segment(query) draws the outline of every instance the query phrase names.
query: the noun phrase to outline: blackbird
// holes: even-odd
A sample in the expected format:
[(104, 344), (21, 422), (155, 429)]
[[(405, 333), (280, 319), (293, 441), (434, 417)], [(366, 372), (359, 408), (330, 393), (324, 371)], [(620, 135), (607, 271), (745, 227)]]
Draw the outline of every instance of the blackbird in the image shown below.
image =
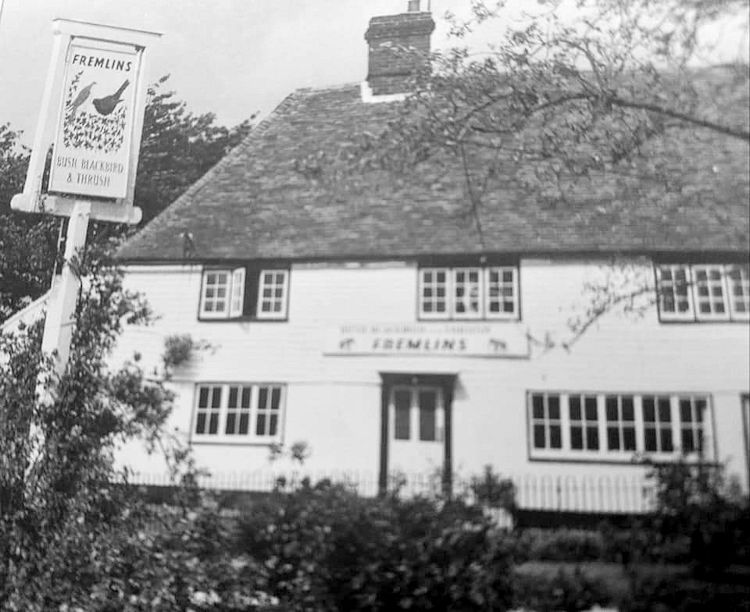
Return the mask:
[(121, 101), (120, 97), (125, 89), (129, 85), (129, 80), (126, 79), (123, 84), (119, 87), (117, 91), (110, 95), (99, 98), (93, 100), (92, 103), (98, 113), (104, 116), (111, 114), (117, 105)]
[(91, 92), (92, 87), (97, 83), (92, 81), (90, 84), (80, 90), (74, 100), (71, 101), (68, 105), (69, 112), (74, 116), (79, 107), (87, 100)]

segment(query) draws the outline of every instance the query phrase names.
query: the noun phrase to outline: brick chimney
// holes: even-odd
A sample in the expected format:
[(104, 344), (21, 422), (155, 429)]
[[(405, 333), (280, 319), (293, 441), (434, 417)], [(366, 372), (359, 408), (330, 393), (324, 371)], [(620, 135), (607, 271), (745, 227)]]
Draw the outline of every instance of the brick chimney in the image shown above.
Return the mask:
[(407, 93), (410, 88), (409, 82), (416, 72), (427, 65), (430, 48), (430, 36), (436, 26), (429, 11), (420, 11), (420, 0), (408, 0), (408, 12), (395, 15), (373, 17), (370, 21), (365, 37), (369, 50), (367, 82), (374, 96)]

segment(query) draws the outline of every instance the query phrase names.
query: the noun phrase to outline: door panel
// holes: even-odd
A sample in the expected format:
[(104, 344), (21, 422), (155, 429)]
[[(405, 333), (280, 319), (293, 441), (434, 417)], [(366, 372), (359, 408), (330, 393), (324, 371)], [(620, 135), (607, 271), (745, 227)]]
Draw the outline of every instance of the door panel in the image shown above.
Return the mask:
[(427, 475), (443, 468), (445, 456), (445, 410), (443, 394), (440, 387), (417, 385), (393, 386), (390, 394), (388, 411), (390, 436), (389, 471), (395, 473)]

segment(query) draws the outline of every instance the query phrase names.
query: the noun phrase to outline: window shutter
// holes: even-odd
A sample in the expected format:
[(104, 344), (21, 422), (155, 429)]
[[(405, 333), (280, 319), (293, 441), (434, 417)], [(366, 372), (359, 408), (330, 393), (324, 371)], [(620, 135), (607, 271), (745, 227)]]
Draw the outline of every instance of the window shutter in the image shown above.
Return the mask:
[(240, 268), (233, 270), (232, 275), (230, 312), (229, 317), (241, 317), (243, 314), (245, 286), (245, 268)]

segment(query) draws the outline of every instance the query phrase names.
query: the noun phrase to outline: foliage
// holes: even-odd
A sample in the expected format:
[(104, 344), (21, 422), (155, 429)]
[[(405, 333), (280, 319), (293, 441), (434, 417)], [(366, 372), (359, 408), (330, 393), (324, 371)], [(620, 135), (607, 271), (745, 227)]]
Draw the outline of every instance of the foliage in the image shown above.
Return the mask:
[(734, 71), (717, 80), (708, 71), (695, 69), (695, 63), (711, 52), (700, 38), (715, 23), (747, 24), (747, 0), (728, 0), (716, 3), (675, 0), (643, 0), (635, 3), (618, 0), (545, 0), (515, 16), (504, 1), (493, 7), (480, 0), (473, 3), (473, 17), (463, 23), (451, 17), (453, 33), (459, 40), (472, 30), (493, 27), (490, 45), (482, 53), (461, 46), (432, 56), (432, 67), (417, 76), (418, 92), (409, 99), (403, 115), (380, 140), (379, 162), (397, 167), (446, 153), (456, 157), (465, 168), (468, 196), (481, 234), (479, 210), (484, 193), (490, 193), (498, 177), (508, 181), (509, 166), (518, 169), (510, 174), (530, 193), (552, 205), (580, 197), (590, 186), (587, 180), (604, 173), (619, 179), (636, 178), (641, 188), (658, 187), (663, 195), (680, 177), (679, 151), (665, 147), (655, 156), (643, 147), (673, 130), (698, 129), (745, 143), (750, 142), (747, 120), (748, 59), (745, 53)]
[(166, 91), (162, 88), (168, 79), (168, 75), (161, 78), (148, 89), (148, 101), (145, 109), (143, 134), (140, 153), (135, 199), (135, 204), (143, 209), (143, 223), (147, 222), (185, 191), (250, 132), (255, 115), (231, 129), (215, 124), (215, 116), (211, 113), (195, 115), (188, 111), (186, 103), (175, 99), (175, 91)]
[(687, 580), (676, 576), (661, 578), (644, 574), (637, 577), (632, 586), (618, 603), (618, 609), (624, 612), (650, 612), (654, 611), (665, 612), (702, 612), (706, 610), (723, 610), (744, 611), (749, 609), (750, 589), (746, 584), (746, 577), (741, 578), (745, 583), (737, 582), (733, 584), (710, 581)]
[[(147, 382), (139, 368), (131, 362), (118, 371), (110, 371), (105, 363), (123, 326), (147, 321), (150, 311), (138, 296), (124, 291), (121, 278), (101, 249), (94, 249), (72, 265), (87, 278), (77, 307), (69, 362), (63, 374), (56, 373), (51, 359), (41, 353), (41, 324), (0, 336), (0, 467), (0, 607), (9, 606), (19, 592), (47, 597), (73, 584), (57, 580), (58, 574), (72, 571), (76, 564), (65, 559), (85, 560), (96, 554), (98, 536), (122, 520), (128, 508), (123, 474), (113, 464), (113, 450), (119, 442), (140, 437), (152, 447), (163, 442), (162, 427), (170, 411), (172, 396), (161, 384)], [(46, 602), (32, 599), (15, 609), (48, 609)]]
[(747, 497), (742, 498), (737, 485), (726, 481), (723, 466), (701, 462), (694, 463), (682, 460), (674, 463), (652, 465), (651, 477), (656, 480), (656, 500), (657, 510), (650, 527), (656, 542), (667, 543), (684, 538), (689, 538), (689, 553), (698, 574), (719, 572), (740, 559), (746, 563), (750, 560), (750, 508)]
[(42, 294), (49, 285), (55, 261), (59, 228), (59, 220), (34, 215), (25, 217), (8, 213), (12, 195), (22, 192), (29, 152), (19, 144), (19, 133), (11, 130), (8, 125), (0, 125), (0, 322), (32, 300)]
[(612, 598), (604, 584), (600, 581), (587, 577), (581, 570), (579, 566), (571, 572), (560, 569), (553, 577), (536, 575), (518, 574), (515, 598), (515, 606), (542, 612), (560, 611), (573, 612), (592, 609), (596, 605), (610, 604)]
[(212, 347), (209, 342), (203, 341), (196, 341), (188, 334), (174, 334), (166, 337), (164, 343), (164, 351), (162, 355), (162, 361), (168, 377), (174, 367), (178, 367), (188, 362), (193, 356), (196, 351), (204, 350)]
[(443, 503), (421, 498), (405, 500), (392, 496), (366, 500), (344, 486), (323, 481), (313, 486), (308, 481), (292, 493), (277, 492), (268, 499), (245, 510), (240, 517), (241, 546), (269, 568), (269, 586), (290, 610), (354, 610), (445, 609), (477, 610), (504, 609), (511, 601), (510, 547), (477, 507), (470, 507), (460, 502)]
[(302, 466), (310, 456), (312, 451), (309, 445), (306, 441), (296, 441), (287, 447), (279, 443), (272, 443), (269, 447), (269, 455), (268, 460), (272, 463), (277, 461), (285, 457), (289, 458), (291, 462)]
[(476, 501), (485, 506), (491, 508), (498, 508), (508, 511), (511, 515), (517, 510), (516, 497), (516, 487), (511, 478), (503, 478), (499, 475), (495, 473), (491, 465), (486, 465), (481, 476), (472, 477), (469, 484), (469, 489)]
[[(86, 520), (66, 522), (63, 530), (47, 539), (44, 554), (44, 571), (28, 580), (16, 580), (8, 591), (3, 610), (147, 610), (151, 611), (266, 610), (278, 609), (278, 600), (264, 590), (267, 582), (265, 569), (248, 556), (230, 554), (227, 544), (232, 540), (232, 522), (223, 517), (216, 506), (205, 499), (194, 508), (146, 506), (135, 490), (123, 488), (122, 495), (127, 502), (125, 511), (116, 511), (109, 522)], [(31, 566), (28, 558), (21, 567)]]
[(519, 533), (518, 547), (523, 551), (524, 558), (535, 561), (567, 561), (576, 562), (604, 560), (606, 545), (600, 532), (587, 530), (558, 528), (560, 529), (525, 529)]

